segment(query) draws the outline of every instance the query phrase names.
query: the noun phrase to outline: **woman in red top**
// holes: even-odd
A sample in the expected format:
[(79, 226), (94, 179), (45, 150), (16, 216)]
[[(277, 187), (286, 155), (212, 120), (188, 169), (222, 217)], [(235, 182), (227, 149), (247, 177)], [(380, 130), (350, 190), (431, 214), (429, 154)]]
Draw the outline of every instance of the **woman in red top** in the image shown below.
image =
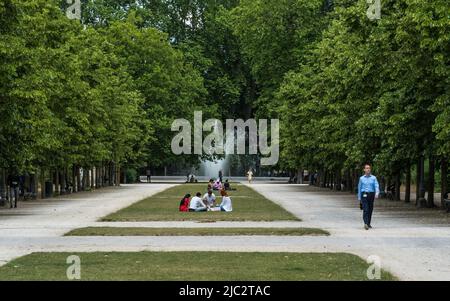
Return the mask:
[(186, 194), (183, 199), (182, 199), (180, 203), (179, 210), (181, 212), (189, 212), (189, 208), (190, 200), (191, 195), (190, 194)]

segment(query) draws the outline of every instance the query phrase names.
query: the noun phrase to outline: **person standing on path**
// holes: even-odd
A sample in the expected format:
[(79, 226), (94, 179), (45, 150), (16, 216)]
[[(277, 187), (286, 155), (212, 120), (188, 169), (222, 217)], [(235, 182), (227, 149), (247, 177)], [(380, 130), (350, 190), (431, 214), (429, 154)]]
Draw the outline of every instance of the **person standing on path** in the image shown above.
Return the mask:
[(148, 167), (146, 171), (147, 181), (147, 183), (151, 183), (151, 175), (152, 177), (151, 169)]
[(253, 179), (253, 174), (252, 169), (248, 169), (250, 170), (247, 172), (248, 181), (250, 185), (251, 184)]
[(371, 174), (371, 169), (372, 169), (370, 164), (366, 164), (364, 167), (364, 175), (359, 179), (358, 190), (358, 199), (362, 205), (363, 211), (364, 228), (367, 230), (372, 229), (371, 222), (373, 211), (375, 198), (378, 198), (380, 192), (379, 188), (379, 184), (376, 177)]

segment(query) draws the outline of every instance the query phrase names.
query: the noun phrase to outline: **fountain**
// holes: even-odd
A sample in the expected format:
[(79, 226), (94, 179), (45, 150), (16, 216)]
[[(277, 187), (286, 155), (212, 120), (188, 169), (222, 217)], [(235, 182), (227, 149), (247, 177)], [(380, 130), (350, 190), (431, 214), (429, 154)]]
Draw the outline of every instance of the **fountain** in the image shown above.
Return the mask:
[(222, 170), (223, 176), (230, 177), (229, 170), (229, 158), (227, 155), (224, 159), (220, 159), (215, 161), (205, 161), (201, 163), (200, 170), (200, 175), (206, 177), (206, 180), (219, 178), (218, 177), (219, 171)]
[[(201, 164), (200, 169), (199, 171), (201, 176), (205, 176), (206, 180), (219, 178), (218, 177), (219, 175), (219, 171), (222, 171), (223, 176), (230, 176), (229, 165), (229, 156), (225, 156), (225, 158), (220, 159), (212, 161), (203, 161)], [(217, 132), (219, 128), (219, 124), (217, 120), (216, 122), (213, 131)], [(211, 149), (207, 152), (211, 155), (215, 153), (215, 149)]]

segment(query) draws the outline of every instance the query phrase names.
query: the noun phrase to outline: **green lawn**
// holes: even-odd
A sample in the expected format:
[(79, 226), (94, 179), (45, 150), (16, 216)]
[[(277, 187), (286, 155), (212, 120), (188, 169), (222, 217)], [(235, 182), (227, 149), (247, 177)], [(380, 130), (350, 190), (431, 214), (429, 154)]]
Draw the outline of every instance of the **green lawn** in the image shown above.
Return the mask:
[[(103, 218), (102, 221), (264, 221), (287, 220), (300, 220), (292, 214), (283, 209), (283, 208), (267, 199), (255, 191), (243, 185), (233, 184), (237, 191), (231, 191), (230, 194), (233, 204), (233, 212), (214, 212), (192, 213), (184, 213), (178, 211), (179, 204), (183, 196), (188, 193), (194, 196), (197, 192), (206, 193), (206, 184), (184, 184), (166, 190), (131, 206)], [(222, 197), (217, 197), (219, 203)], [(217, 192), (214, 193), (218, 196)]]
[(137, 227), (133, 228), (111, 227), (88, 227), (74, 230), (64, 235), (67, 236), (230, 236), (247, 235), (252, 236), (261, 235), (276, 236), (274, 235), (285, 236), (321, 235), (329, 235), (328, 232), (320, 229), (312, 228), (141, 228)]
[[(68, 255), (79, 255), (81, 262), (81, 280), (157, 280), (232, 281), (249, 281), (321, 280), (367, 280), (366, 273), (368, 264), (360, 258), (354, 255), (342, 253), (249, 253), (215, 252), (126, 252), (122, 253), (34, 253), (15, 260), (0, 268), (0, 280), (67, 280), (66, 271), (69, 266), (66, 262)], [(382, 280), (396, 280), (391, 274), (382, 271)]]

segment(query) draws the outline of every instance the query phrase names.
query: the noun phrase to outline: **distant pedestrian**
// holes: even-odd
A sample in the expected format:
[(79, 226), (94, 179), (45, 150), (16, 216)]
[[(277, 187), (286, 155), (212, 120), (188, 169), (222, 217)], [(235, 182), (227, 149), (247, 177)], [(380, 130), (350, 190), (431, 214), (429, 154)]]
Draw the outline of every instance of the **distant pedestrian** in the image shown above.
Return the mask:
[(374, 206), (375, 198), (378, 198), (380, 193), (379, 184), (376, 177), (371, 174), (371, 169), (372, 169), (370, 164), (366, 164), (364, 167), (364, 175), (360, 178), (358, 186), (358, 200), (362, 206), (363, 212), (364, 228), (367, 230), (372, 229), (371, 222)]
[(147, 168), (146, 173), (147, 179), (147, 183), (151, 183), (151, 175), (152, 177), (151, 169), (149, 168)]
[(7, 181), (8, 184), (10, 188), (10, 192), (11, 192), (9, 196), (10, 206), (10, 208), (17, 208), (17, 204), (19, 195), (19, 188), (20, 180), (18, 176), (9, 175)]
[(249, 184), (251, 184), (253, 179), (253, 173), (252, 169), (249, 169), (248, 173), (247, 171), (247, 176)]
[(220, 182), (223, 183), (223, 173), (221, 169), (218, 174)]

